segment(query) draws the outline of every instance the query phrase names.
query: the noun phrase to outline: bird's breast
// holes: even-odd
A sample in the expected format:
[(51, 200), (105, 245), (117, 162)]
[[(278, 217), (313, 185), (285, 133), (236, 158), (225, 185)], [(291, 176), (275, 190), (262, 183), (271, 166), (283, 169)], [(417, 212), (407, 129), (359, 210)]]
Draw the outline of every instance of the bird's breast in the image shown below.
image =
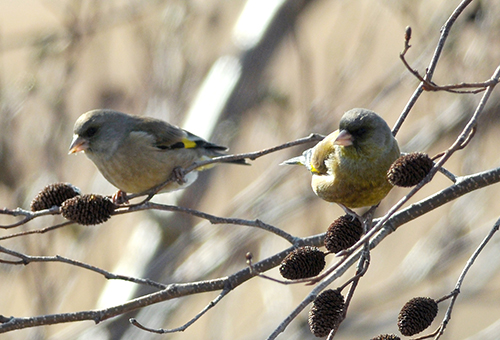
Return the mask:
[[(139, 148), (135, 145), (122, 145), (114, 154), (106, 158), (102, 158), (96, 155), (88, 156), (96, 165), (101, 173), (108, 181), (121, 190), (130, 193), (140, 193), (159, 185), (167, 180), (171, 175), (174, 168), (178, 167), (185, 168), (189, 166), (199, 158), (196, 151), (187, 149), (175, 150), (162, 150), (152, 147)], [(167, 188), (168, 191), (179, 189), (178, 183), (172, 183), (171, 188)]]

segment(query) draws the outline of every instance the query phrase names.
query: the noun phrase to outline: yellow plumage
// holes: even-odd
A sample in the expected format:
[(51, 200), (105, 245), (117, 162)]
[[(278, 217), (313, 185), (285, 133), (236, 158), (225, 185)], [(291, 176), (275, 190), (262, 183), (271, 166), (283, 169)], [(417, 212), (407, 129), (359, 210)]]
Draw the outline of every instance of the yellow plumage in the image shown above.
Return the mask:
[(312, 173), (311, 187), (317, 196), (329, 202), (334, 202), (348, 208), (357, 208), (376, 205), (388, 194), (392, 187), (385, 177), (390, 166), (400, 155), (398, 144), (386, 122), (374, 112), (366, 109), (352, 109), (344, 114), (341, 119), (339, 129), (333, 132), (312, 148), (307, 150), (300, 156), (284, 162), (284, 164), (301, 164), (306, 166)]

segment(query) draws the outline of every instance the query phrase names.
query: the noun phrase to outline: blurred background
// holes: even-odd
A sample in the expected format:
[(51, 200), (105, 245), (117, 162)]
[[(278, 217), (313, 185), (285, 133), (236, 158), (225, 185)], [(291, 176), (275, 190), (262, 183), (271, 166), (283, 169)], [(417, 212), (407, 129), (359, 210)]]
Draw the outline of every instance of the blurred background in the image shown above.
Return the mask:
[[(418, 83), (399, 60), (406, 25), (414, 28), (408, 62), (423, 73), (434, 51), (441, 27), (460, 1), (428, 0), (349, 0), (244, 1), (240, 0), (46, 0), (42, 1), (4, 0), (0, 2), (0, 207), (29, 209), (30, 200), (45, 186), (54, 182), (70, 182), (86, 193), (113, 194), (116, 189), (107, 183), (83, 154), (67, 156), (74, 122), (86, 110), (107, 108), (164, 119), (229, 148), (234, 153), (256, 151), (315, 133), (327, 134), (336, 129), (342, 113), (353, 107), (365, 107), (380, 113), (392, 127)], [(160, 212), (144, 212), (117, 216), (97, 227), (70, 226), (49, 233), (2, 241), (1, 245), (31, 255), (62, 255), (120, 274), (148, 278), (165, 283), (194, 281), (227, 276), (246, 266), (244, 254), (250, 250), (257, 261), (289, 247), (285, 241), (261, 230), (233, 225), (214, 225), (190, 216)], [(441, 297), (451, 292), (464, 263), (499, 216), (498, 188), (493, 186), (469, 194), (401, 227), (372, 252), (370, 269), (360, 283), (348, 313), (337, 334), (338, 339), (369, 339), (381, 333), (397, 333), (396, 318), (401, 306), (413, 296)], [(265, 339), (312, 288), (308, 286), (279, 284), (256, 277), (229, 294), (219, 304), (183, 333), (159, 336), (144, 332), (128, 324), (131, 316), (150, 327), (176, 328), (188, 321), (219, 294), (214, 292), (168, 301), (96, 325), (90, 321), (21, 330), (1, 335), (3, 339)], [(155, 197), (155, 201), (174, 203), (220, 216), (259, 219), (300, 237), (322, 233), (343, 210), (316, 197), (310, 188), (310, 174), (303, 168), (277, 166), (311, 145), (280, 151), (253, 161), (251, 167), (221, 165), (204, 173), (194, 185), (181, 192)], [(109, 307), (154, 290), (132, 284), (108, 281), (97, 274), (62, 264), (36, 263), (25, 266), (0, 265), (0, 315), (33, 316)], [(440, 84), (489, 80), (500, 60), (500, 2), (475, 0), (455, 22), (433, 80)], [(444, 339), (497, 339), (500, 332), (500, 244), (498, 236), (491, 241), (467, 276)], [(423, 93), (397, 136), (403, 152), (424, 151), (432, 156), (450, 146), (472, 113), (481, 96), (440, 93)], [(491, 96), (473, 141), (445, 165), (458, 176), (499, 167), (499, 89)], [(312, 339), (305, 310), (279, 339)], [(452, 184), (440, 174), (411, 200), (415, 202)], [(42, 228), (62, 221), (60, 217), (46, 217), (32, 221), (18, 230)], [(400, 199), (408, 190), (396, 189), (380, 204), (379, 215)], [(431, 329), (436, 328), (448, 305), (440, 303), (440, 313)], [(0, 224), (12, 223), (14, 219), (0, 216)], [(267, 273), (279, 278), (277, 268)], [(2, 236), (13, 232), (2, 230)]]

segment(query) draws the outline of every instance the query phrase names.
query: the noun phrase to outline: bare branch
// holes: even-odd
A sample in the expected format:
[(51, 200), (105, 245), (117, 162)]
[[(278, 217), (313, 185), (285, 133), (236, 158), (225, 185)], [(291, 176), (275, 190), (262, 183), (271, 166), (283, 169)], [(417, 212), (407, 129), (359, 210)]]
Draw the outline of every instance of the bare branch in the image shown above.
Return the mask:
[[(168, 286), (148, 279), (141, 279), (123, 275), (118, 275), (94, 266), (75, 260), (58, 255), (54, 256), (31, 256), (0, 246), (0, 252), (1, 252), (20, 259), (17, 261), (10, 261), (10, 264), (18, 264), (27, 265), (31, 263), (44, 262), (53, 262), (66, 263), (71, 265), (89, 270), (102, 275), (107, 279), (112, 280), (120, 280), (127, 281), (139, 284), (147, 285), (161, 289), (164, 289)], [(0, 260), (3, 264), (8, 262)]]
[[(400, 208), (412, 197), (426, 184), (431, 181), (433, 177), (445, 162), (457, 151), (463, 148), (464, 143), (468, 143), (472, 135), (480, 115), (495, 86), (496, 85), (491, 85), (483, 95), (473, 115), (456, 140), (452, 145), (443, 155), (440, 159), (434, 166), (426, 177), (404, 197), (390, 209), (386, 215), (367, 233), (354, 245), (352, 247), (341, 252), (337, 255), (342, 255), (351, 254), (353, 250), (361, 247), (366, 240), (370, 238), (383, 227), (385, 222)], [(495, 71), (492, 79), (500, 79), (500, 65)]]
[[(450, 16), (442, 28), (438, 43), (424, 78), (429, 82), (432, 81), (432, 78), (439, 59), (450, 31), (456, 20), (465, 9), (473, 0), (463, 0)], [(393, 135), (397, 135), (398, 132), (409, 113), (424, 90), (424, 84), (422, 81), (410, 98), (393, 128)], [(409, 36), (405, 31), (405, 48), (407, 51), (406, 45), (410, 48), (409, 42), (411, 35)]]
[(498, 232), (500, 225), (500, 218), (495, 223), (493, 227), (474, 252), (471, 256), (467, 262), (458, 279), (454, 290), (451, 294), (451, 301), (443, 320), (439, 328), (439, 332), (435, 338), (437, 340), (442, 336), (447, 325), (450, 320), (454, 305), (459, 294), (464, 280), (468, 272), (477, 258), (496, 232)]
[[(374, 248), (386, 237), (400, 226), (429, 212), (459, 197), (492, 184), (500, 182), (500, 168), (496, 168), (491, 170), (460, 178), (456, 183), (445, 189), (392, 215), (385, 223), (383, 228), (376, 234), (370, 242), (370, 249)], [(349, 255), (345, 255), (333, 266), (335, 270), (330, 270), (328, 275), (314, 289), (282, 322), (268, 338), (268, 340), (275, 339), (302, 310), (324, 289), (335, 280), (340, 277), (358, 260), (361, 255), (362, 249), (358, 250)], [(375, 220), (378, 225), (385, 217)]]
[[(112, 317), (156, 303), (183, 296), (205, 292), (227, 289), (233, 289), (255, 276), (279, 265), (282, 260), (295, 247), (291, 247), (285, 250), (254, 264), (255, 271), (245, 268), (226, 278), (182, 284), (174, 284), (168, 285), (161, 291), (132, 300), (124, 304), (101, 310), (57, 314), (27, 318), (8, 318), (8, 321), (0, 325), (0, 334), (12, 330), (51, 324), (88, 320), (92, 320), (97, 323)], [(457, 183), (395, 214), (385, 223), (384, 227), (370, 242), (370, 249), (374, 248), (389, 234), (400, 226), (440, 206), (465, 194), (500, 181), (500, 167), (488, 171), (460, 178)], [(336, 265), (336, 269), (324, 280), (319, 283), (308, 296), (282, 323), (273, 334), (277, 336), (314, 298), (318, 294), (333, 281), (339, 277), (357, 261), (362, 252), (355, 252), (350, 256), (343, 259)], [(324, 234), (301, 239), (297, 246), (309, 245), (316, 246), (322, 245)], [(54, 257), (51, 261), (65, 262), (74, 265), (80, 266), (76, 261)], [(22, 264), (24, 256), (18, 256), (19, 253), (0, 248), (3, 252), (19, 258)], [(91, 266), (82, 263), (81, 267), (92, 270)], [(117, 279), (129, 280), (125, 277), (116, 276)], [(151, 284), (146, 280), (138, 283)], [(95, 272), (102, 273), (100, 269)], [(109, 273), (110, 277), (114, 275)]]
[(31, 220), (40, 216), (55, 215), (60, 213), (59, 208), (55, 206), (51, 208), (34, 212), (33, 212), (19, 208), (12, 210), (4, 208), (5, 209), (0, 209), (0, 214), (13, 216), (17, 217), (18, 216), (24, 216), (23, 219), (15, 223), (8, 225), (0, 225), (0, 229), (8, 229), (16, 227), (25, 224)]
[(76, 223), (72, 221), (67, 221), (59, 224), (58, 224), (40, 229), (33, 230), (16, 233), (0, 237), (0, 240), (4, 240), (18, 237), (30, 235), (35, 234), (43, 234), (47, 232), (52, 231), (71, 224)]
[[(226, 218), (213, 215), (196, 210), (177, 206), (160, 204), (147, 201), (136, 204), (122, 206), (113, 212), (112, 215), (116, 215), (145, 210), (157, 210), (179, 212), (188, 214), (208, 220), (211, 224), (229, 224), (250, 226), (265, 230), (275, 234), (285, 239), (292, 244), (297, 244), (300, 239), (280, 229), (266, 223), (258, 219), (254, 220), (247, 220), (235, 218)], [(46, 210), (40, 212), (42, 213), (26, 211), (18, 208), (14, 210), (2, 209), (8, 215), (21, 214), (26, 217), (23, 221), (6, 227), (10, 228), (21, 225), (35, 218), (51, 214), (60, 214), (59, 206)], [(59, 224), (36, 230), (26, 231), (0, 237), (1, 240), (34, 234), (42, 234), (76, 222), (72, 221), (66, 221)]]
[[(456, 84), (440, 85), (428, 80), (423, 76), (415, 69), (410, 66), (406, 59), (406, 54), (411, 46), (409, 45), (407, 40), (405, 40), (405, 46), (404, 50), (400, 54), (400, 58), (407, 69), (411, 73), (423, 84), (423, 90), (436, 92), (439, 91), (445, 91), (453, 93), (462, 94), (476, 94), (485, 91), (487, 87), (498, 84), (498, 79), (490, 79), (484, 82), (480, 82), (468, 83), (464, 82)], [(460, 89), (464, 89), (469, 88), (473, 90), (458, 90)]]
[(201, 311), (194, 317), (182, 326), (176, 328), (170, 329), (162, 329), (164, 328), (155, 329), (147, 327), (138, 322), (134, 317), (129, 320), (131, 324), (143, 330), (154, 333), (160, 334), (180, 332), (184, 331), (195, 322), (202, 316), (211, 309), (217, 305), (217, 303), (221, 301), (223, 297), (225, 297), (231, 290), (224, 290), (213, 300)]
[[(217, 157), (204, 161), (196, 162), (188, 168), (181, 170), (184, 175), (201, 167), (212, 164), (233, 161), (249, 159), (249, 160), (253, 160), (271, 153), (295, 146), (313, 142), (317, 142), (325, 138), (322, 135), (313, 133), (307, 137), (302, 138), (276, 146), (258, 151)], [(143, 193), (137, 194), (127, 195), (127, 199), (131, 199), (142, 196), (147, 195), (147, 198), (142, 202), (140, 204), (150, 200), (154, 195), (161, 191), (162, 188), (168, 184), (176, 180), (176, 178), (172, 177), (165, 182)]]
[(129, 206), (124, 206), (116, 210), (114, 214), (122, 214), (142, 210), (153, 210), (172, 211), (179, 212), (202, 218), (213, 224), (229, 224), (249, 226), (265, 230), (283, 238), (292, 244), (296, 245), (300, 242), (299, 238), (287, 233), (283, 230), (265, 223), (259, 219), (253, 220), (247, 220), (235, 218), (226, 218), (213, 215), (196, 210), (177, 206), (160, 204), (151, 202), (145, 202), (140, 204)]
[[(242, 284), (258, 274), (247, 268), (241, 270), (227, 277), (217, 279), (178, 284), (170, 284), (160, 291), (143, 296), (113, 307), (98, 310), (37, 316), (28, 318), (18, 318), (14, 317), (8, 318), (8, 321), (0, 325), (0, 333), (8, 332), (13, 330), (39, 326), (78, 321), (91, 320), (97, 323), (122, 314), (147, 306), (179, 297), (213, 291), (224, 290), (231, 290)], [(277, 266), (281, 261), (294, 247), (291, 247), (285, 250), (254, 264), (254, 266), (259, 272), (263, 272)], [(316, 235), (301, 240), (301, 246), (306, 245), (316, 245), (322, 243), (323, 235)], [(138, 280), (138, 283), (150, 284), (147, 280), (131, 279), (131, 281)], [(64, 262), (77, 265), (73, 260), (67, 261), (56, 260), (59, 262)], [(83, 264), (81, 267), (94, 271), (90, 266)], [(124, 279), (128, 280), (127, 277), (116, 276), (120, 279)], [(7, 249), (6, 253), (12, 252)], [(19, 257), (17, 252), (14, 256)], [(96, 272), (102, 271), (97, 268)]]

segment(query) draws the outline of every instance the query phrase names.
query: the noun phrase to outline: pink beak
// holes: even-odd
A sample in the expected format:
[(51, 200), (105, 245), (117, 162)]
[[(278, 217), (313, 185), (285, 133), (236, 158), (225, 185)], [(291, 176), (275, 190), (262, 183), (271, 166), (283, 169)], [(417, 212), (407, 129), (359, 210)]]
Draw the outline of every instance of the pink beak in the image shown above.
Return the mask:
[(69, 150), (68, 154), (76, 153), (78, 152), (87, 150), (89, 146), (88, 140), (77, 135), (74, 135), (73, 139), (69, 148)]
[(339, 134), (336, 139), (335, 138), (334, 144), (342, 146), (349, 146), (353, 144), (353, 137), (350, 133), (345, 130), (341, 130)]

